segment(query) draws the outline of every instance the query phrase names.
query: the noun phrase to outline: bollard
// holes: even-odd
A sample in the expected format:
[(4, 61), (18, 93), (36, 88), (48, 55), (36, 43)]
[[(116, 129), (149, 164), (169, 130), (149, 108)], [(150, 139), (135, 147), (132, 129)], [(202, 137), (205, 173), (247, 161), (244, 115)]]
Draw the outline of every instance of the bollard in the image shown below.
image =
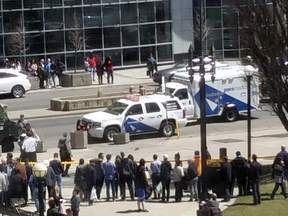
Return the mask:
[(71, 141), (71, 145), (72, 149), (83, 149), (87, 148), (88, 140), (88, 132), (86, 131), (71, 131), (70, 133)]
[(117, 133), (119, 134), (114, 134), (113, 137), (113, 143), (116, 144), (126, 144), (130, 142), (130, 134), (128, 133)]
[(139, 92), (140, 94), (140, 89), (143, 88), (143, 85), (140, 85), (139, 88)]
[(219, 151), (219, 158), (221, 159), (225, 156), (227, 156), (227, 148), (220, 148)]
[(145, 88), (141, 88), (139, 94), (140, 92), (141, 97), (142, 96), (146, 95), (146, 89)]
[(40, 141), (42, 140), (38, 141), (36, 151), (36, 153), (40, 153), (47, 152), (47, 147), (45, 147), (44, 142), (45, 141)]
[(129, 89), (129, 93), (132, 94), (134, 93), (132, 92), (136, 89), (135, 88), (134, 86), (130, 86)]

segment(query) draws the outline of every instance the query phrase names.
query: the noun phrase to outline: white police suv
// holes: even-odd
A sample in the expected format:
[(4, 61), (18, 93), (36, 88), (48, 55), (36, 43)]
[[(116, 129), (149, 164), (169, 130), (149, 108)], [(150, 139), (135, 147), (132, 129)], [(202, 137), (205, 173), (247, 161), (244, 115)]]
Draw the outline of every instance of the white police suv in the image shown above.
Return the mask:
[(130, 96), (128, 95), (123, 99), (118, 100), (104, 110), (84, 115), (81, 120), (77, 120), (77, 130), (87, 130), (92, 137), (99, 138), (103, 138), (107, 141), (113, 141), (113, 136), (115, 133), (126, 132), (131, 134), (129, 135), (142, 133), (158, 132), (165, 136), (171, 136), (175, 134), (176, 120), (179, 127), (184, 127), (187, 123), (185, 116), (185, 109), (184, 107), (177, 97), (174, 97), (162, 95), (136, 96)]

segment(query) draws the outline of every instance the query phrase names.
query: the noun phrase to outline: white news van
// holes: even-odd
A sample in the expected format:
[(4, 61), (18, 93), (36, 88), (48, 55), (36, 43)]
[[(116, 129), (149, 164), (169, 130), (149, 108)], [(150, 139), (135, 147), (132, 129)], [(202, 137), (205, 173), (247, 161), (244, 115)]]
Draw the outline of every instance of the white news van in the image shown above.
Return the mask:
[[(210, 73), (205, 74), (206, 87), (205, 85), (206, 95), (206, 117), (219, 116), (223, 116), (228, 121), (234, 121), (238, 119), (239, 113), (247, 112), (247, 83), (243, 68), (243, 66), (225, 66), (221, 67), (216, 67), (215, 72), (215, 81), (212, 82)], [(172, 82), (166, 83), (166, 94), (169, 94), (178, 97), (183, 104), (186, 110), (186, 116), (187, 120), (196, 120), (200, 118), (200, 93), (199, 82), (200, 78), (199, 74), (195, 74), (193, 84), (190, 83), (188, 71), (187, 73), (176, 73), (172, 79)], [(257, 74), (251, 78), (251, 110), (257, 110), (259, 105), (259, 85)], [(154, 92), (162, 94), (162, 88), (161, 86)]]

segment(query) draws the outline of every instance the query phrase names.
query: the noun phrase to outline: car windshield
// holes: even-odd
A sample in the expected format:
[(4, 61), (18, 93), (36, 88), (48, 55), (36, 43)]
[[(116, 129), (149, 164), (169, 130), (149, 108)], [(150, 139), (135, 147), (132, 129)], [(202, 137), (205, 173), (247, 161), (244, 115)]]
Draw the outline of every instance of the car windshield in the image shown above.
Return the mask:
[[(165, 90), (166, 90), (166, 94), (171, 95), (172, 95), (172, 93), (176, 90), (173, 88), (166, 87)], [(154, 92), (154, 94), (162, 94), (163, 93), (162, 90), (162, 86), (159, 86)]]
[(177, 64), (173, 67), (176, 68), (182, 68), (186, 67), (186, 66), (188, 63), (188, 59), (185, 59), (180, 62), (176, 63)]
[(125, 110), (128, 105), (120, 102), (114, 102), (114, 103), (105, 109), (104, 112), (106, 112), (114, 115), (118, 115), (122, 114), (124, 110)]

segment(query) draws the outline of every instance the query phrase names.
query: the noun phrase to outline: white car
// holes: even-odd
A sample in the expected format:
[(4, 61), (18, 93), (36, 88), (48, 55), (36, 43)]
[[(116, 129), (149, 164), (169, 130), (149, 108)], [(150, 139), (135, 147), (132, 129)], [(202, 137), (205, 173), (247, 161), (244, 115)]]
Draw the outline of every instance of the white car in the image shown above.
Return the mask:
[(82, 119), (77, 121), (77, 130), (87, 130), (92, 137), (105, 139), (107, 141), (113, 141), (113, 135), (116, 133), (124, 132), (132, 134), (159, 132), (164, 136), (171, 136), (175, 134), (176, 120), (179, 127), (184, 127), (187, 123), (185, 116), (185, 111), (184, 107), (177, 97), (166, 96), (162, 95), (150, 95), (148, 96), (127, 96), (123, 99), (118, 100), (115, 102), (104, 111), (100, 111), (88, 114), (83, 116)]
[(21, 73), (15, 70), (11, 69), (0, 69), (0, 94), (12, 94), (15, 98), (19, 98), (23, 96), (26, 92), (30, 90), (31, 86), (30, 82), (27, 75)]

